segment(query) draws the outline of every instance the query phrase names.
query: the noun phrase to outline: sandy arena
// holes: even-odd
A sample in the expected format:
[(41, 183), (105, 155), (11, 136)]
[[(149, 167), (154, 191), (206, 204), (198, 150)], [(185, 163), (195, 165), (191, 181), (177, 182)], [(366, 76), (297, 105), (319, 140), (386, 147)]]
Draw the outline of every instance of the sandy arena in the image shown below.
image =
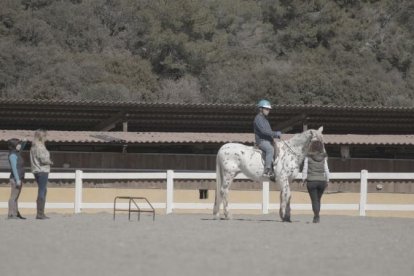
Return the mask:
[(0, 276), (91, 275), (352, 275), (414, 275), (414, 219), (400, 218), (382, 218), (342, 216), (323, 216), (321, 224), (317, 225), (310, 223), (312, 216), (305, 215), (293, 216), (293, 223), (281, 223), (276, 214), (264, 215), (236, 215), (232, 221), (216, 221), (209, 215), (158, 215), (154, 223), (149, 216), (142, 217), (141, 221), (128, 221), (126, 215), (120, 215), (115, 222), (109, 213), (72, 215), (51, 214), (52, 219), (45, 221), (35, 221), (31, 215), (26, 221), (15, 220), (7, 221), (4, 216), (0, 216), (0, 229), (2, 236), (2, 245), (0, 249)]

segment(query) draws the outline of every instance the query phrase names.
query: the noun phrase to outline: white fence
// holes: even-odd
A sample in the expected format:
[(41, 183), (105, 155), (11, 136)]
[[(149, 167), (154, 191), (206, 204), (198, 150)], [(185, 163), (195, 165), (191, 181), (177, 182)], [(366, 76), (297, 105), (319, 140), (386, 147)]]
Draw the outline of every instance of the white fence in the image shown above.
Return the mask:
[[(165, 209), (167, 214), (172, 213), (174, 209), (212, 209), (214, 204), (208, 203), (174, 203), (174, 180), (211, 180), (216, 178), (215, 172), (175, 172), (171, 170), (164, 172), (114, 173), (83, 172), (79, 169), (72, 173), (50, 173), (49, 179), (75, 180), (75, 194), (74, 201), (69, 203), (47, 203), (47, 208), (64, 209), (69, 209), (73, 208), (75, 213), (81, 213), (81, 209), (109, 209), (113, 207), (113, 202), (103, 203), (86, 203), (82, 201), (83, 180), (158, 180), (166, 180), (166, 203), (153, 203), (154, 208), (159, 209)], [(323, 204), (322, 208), (325, 210), (336, 210), (340, 211), (347, 210), (359, 211), (360, 216), (365, 216), (367, 210), (384, 211), (414, 211), (414, 204), (367, 204), (367, 190), (368, 180), (414, 180), (414, 173), (369, 173), (365, 169), (358, 173), (330, 173), (330, 179), (351, 180), (360, 180), (360, 200), (359, 204)], [(271, 208), (273, 210), (280, 208), (278, 204), (270, 204), (269, 195), (269, 182), (263, 182), (262, 197), (262, 202), (254, 203), (230, 203), (228, 208), (233, 209), (256, 210), (262, 210), (263, 214), (267, 214)], [(291, 204), (292, 210), (311, 210), (311, 204)], [(20, 208), (35, 208), (35, 203), (22, 202), (18, 204)], [(9, 179), (10, 173), (0, 173), (0, 179)], [(7, 208), (7, 202), (0, 202), (0, 208)], [(26, 179), (32, 179), (35, 177), (30, 173), (26, 173)], [(247, 179), (245, 176), (241, 175), (235, 179)], [(300, 173), (297, 178), (301, 179)]]

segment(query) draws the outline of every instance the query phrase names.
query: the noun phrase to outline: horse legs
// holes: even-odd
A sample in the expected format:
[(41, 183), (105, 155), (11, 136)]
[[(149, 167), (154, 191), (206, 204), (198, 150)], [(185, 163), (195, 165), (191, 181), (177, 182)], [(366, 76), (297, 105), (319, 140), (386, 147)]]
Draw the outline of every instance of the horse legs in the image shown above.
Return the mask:
[(290, 204), (291, 194), (289, 184), (290, 183), (286, 180), (285, 180), (281, 182), (282, 188), (281, 186), (280, 199), (280, 207), (279, 214), (282, 221), (287, 222), (291, 222), (290, 217)]
[(220, 186), (220, 190), (216, 190), (216, 195), (215, 202), (213, 210), (213, 213), (214, 219), (219, 219), (220, 217), (220, 206), (222, 202), (223, 197), (222, 195), (221, 188)]
[(224, 178), (224, 182), (222, 186), (220, 191), (220, 195), (222, 199), (225, 219), (231, 219), (231, 216), (228, 209), (228, 193), (231, 185), (235, 176), (235, 174), (230, 172), (226, 172)]
[(291, 209), (290, 205), (291, 195), (288, 200), (286, 208), (286, 212), (285, 216), (286, 220), (284, 221), (288, 222), (291, 222)]

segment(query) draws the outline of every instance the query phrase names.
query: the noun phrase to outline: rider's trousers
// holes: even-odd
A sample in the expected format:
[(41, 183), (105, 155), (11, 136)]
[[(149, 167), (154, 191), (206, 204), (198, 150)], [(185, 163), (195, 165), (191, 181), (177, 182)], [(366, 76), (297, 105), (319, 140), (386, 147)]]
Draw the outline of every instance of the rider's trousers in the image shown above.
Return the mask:
[(273, 145), (268, 141), (264, 140), (263, 140), (259, 143), (258, 147), (265, 153), (265, 168), (271, 168), (272, 162), (273, 161), (274, 149)]

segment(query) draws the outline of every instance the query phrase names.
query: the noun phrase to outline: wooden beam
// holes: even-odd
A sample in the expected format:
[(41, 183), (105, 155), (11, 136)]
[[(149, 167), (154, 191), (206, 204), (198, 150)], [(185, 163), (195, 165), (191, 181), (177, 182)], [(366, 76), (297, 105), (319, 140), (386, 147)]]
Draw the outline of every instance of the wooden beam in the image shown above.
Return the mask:
[(123, 124), (123, 132), (128, 132), (128, 121), (124, 121)]
[(105, 120), (98, 124), (94, 129), (94, 130), (99, 131), (108, 131), (114, 128), (115, 128), (116, 124), (122, 121), (125, 121), (125, 118), (129, 116), (128, 115), (125, 111), (120, 111), (120, 112)]
[(276, 129), (281, 131), (284, 132), (290, 131), (296, 125), (300, 123), (303, 124), (307, 116), (305, 115), (307, 114), (302, 114), (295, 116), (288, 120), (277, 124)]
[(303, 123), (303, 132), (308, 130), (308, 125), (305, 123)]

